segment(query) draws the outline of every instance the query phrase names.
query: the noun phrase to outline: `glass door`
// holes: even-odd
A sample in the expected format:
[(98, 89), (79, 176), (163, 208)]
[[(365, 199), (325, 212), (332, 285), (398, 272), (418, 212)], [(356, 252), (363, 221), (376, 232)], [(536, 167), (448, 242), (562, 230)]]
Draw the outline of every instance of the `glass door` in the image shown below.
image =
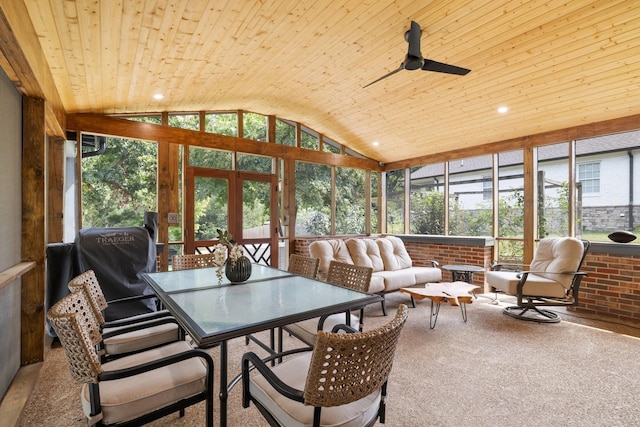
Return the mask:
[(187, 168), (185, 211), (185, 253), (210, 253), (218, 242), (217, 229), (228, 230), (239, 245), (243, 245), (245, 254), (254, 262), (277, 267), (279, 258), (278, 247), (277, 207), (272, 202), (277, 201), (277, 181), (276, 176), (243, 172), (215, 170), (200, 168)]

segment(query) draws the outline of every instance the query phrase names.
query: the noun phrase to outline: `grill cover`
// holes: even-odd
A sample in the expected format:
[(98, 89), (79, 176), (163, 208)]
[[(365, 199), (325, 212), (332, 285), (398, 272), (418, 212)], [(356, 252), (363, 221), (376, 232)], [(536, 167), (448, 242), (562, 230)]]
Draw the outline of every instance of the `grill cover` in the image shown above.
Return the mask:
[(75, 248), (80, 271), (94, 270), (109, 305), (105, 312), (105, 320), (109, 321), (138, 314), (157, 310), (155, 298), (140, 299), (126, 302), (113, 303), (114, 300), (142, 295), (153, 295), (153, 292), (142, 279), (142, 273), (156, 271), (156, 246), (151, 236), (153, 231), (145, 227), (122, 227), (118, 228), (93, 228), (80, 230), (75, 241)]

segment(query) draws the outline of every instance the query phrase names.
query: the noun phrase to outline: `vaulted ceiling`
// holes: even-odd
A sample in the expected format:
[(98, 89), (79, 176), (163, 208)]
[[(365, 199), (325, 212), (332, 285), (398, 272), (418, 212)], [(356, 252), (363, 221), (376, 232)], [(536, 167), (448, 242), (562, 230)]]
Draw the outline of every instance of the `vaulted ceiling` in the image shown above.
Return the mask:
[[(586, 1), (546, 0), (403, 0), (389, 1), (367, 0), (225, 0), (24, 0), (66, 113), (89, 112), (106, 114), (169, 111), (231, 110), (244, 109), (300, 122), (366, 156), (385, 163), (637, 114), (640, 108), (640, 1), (620, 0)], [(466, 76), (405, 69), (364, 89), (367, 84), (400, 66), (409, 48), (403, 36), (413, 19), (422, 27), (421, 45), (423, 57), (473, 70)], [(510, 108), (506, 115), (495, 112), (500, 105)], [(159, 101), (152, 97), (158, 92), (165, 96)]]

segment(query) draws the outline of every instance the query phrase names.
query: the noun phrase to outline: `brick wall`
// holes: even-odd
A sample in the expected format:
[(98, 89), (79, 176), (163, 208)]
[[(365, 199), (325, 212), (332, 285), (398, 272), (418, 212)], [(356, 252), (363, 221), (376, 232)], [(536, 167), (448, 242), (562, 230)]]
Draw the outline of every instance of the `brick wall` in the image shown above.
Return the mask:
[[(492, 259), (492, 246), (470, 246), (458, 244), (447, 244), (409, 241), (405, 241), (405, 246), (409, 255), (412, 259), (414, 266), (432, 266), (431, 261), (434, 260), (441, 266), (449, 264), (464, 264), (478, 266), (488, 270)], [(295, 253), (307, 256), (309, 256), (309, 244), (314, 240), (335, 238), (335, 237), (324, 237), (296, 238), (294, 245)], [(473, 275), (474, 284), (481, 287), (481, 289), (485, 289), (483, 272), (478, 272)], [(443, 280), (450, 280), (449, 272), (443, 272)]]
[(614, 320), (626, 323), (640, 323), (640, 255), (623, 255), (591, 250), (586, 256), (582, 270), (588, 273), (588, 277), (584, 278), (581, 285), (578, 306), (568, 308), (572, 311), (610, 320)]
[[(492, 257), (492, 247), (467, 246), (454, 244), (421, 243), (415, 242), (405, 242), (406, 249), (413, 261), (413, 265), (422, 266), (431, 266), (430, 260), (436, 260), (441, 267), (445, 265), (458, 265), (462, 264), (482, 267), (486, 271), (489, 269)], [(481, 287), (481, 292), (484, 292), (485, 287), (484, 280), (484, 272), (477, 272), (473, 274), (473, 284)], [(443, 281), (450, 281), (451, 277), (449, 272), (443, 270)]]
[[(640, 323), (640, 245), (605, 243), (594, 243), (585, 259), (582, 270), (588, 273), (588, 277), (584, 278), (581, 285), (578, 306), (567, 308), (570, 311), (605, 320), (636, 324)], [(465, 264), (483, 267), (488, 272), (492, 260), (493, 244), (465, 243), (474, 239), (461, 239), (441, 237), (431, 239), (425, 236), (402, 238), (415, 266), (431, 266), (430, 261), (435, 260), (442, 266), (449, 264)], [(309, 256), (308, 245), (318, 237), (296, 239), (294, 245), (295, 253)], [(484, 281), (484, 273), (480, 272), (473, 275), (474, 284), (481, 287), (481, 292), (490, 292)], [(451, 280), (448, 272), (443, 271), (443, 280)], [(321, 237), (325, 239), (333, 237)]]

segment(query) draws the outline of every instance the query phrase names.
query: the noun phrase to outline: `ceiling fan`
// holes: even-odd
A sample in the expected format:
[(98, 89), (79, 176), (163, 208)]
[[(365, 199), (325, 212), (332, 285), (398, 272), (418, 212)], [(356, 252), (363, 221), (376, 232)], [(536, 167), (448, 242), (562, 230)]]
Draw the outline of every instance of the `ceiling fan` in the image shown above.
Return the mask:
[(405, 39), (408, 43), (408, 51), (404, 60), (398, 68), (364, 86), (365, 88), (402, 70), (414, 70), (421, 69), (427, 71), (431, 71), (459, 75), (467, 75), (471, 70), (439, 62), (426, 58), (422, 57), (420, 45), (420, 40), (422, 31), (420, 27), (415, 21), (411, 21), (411, 27), (405, 34)]

